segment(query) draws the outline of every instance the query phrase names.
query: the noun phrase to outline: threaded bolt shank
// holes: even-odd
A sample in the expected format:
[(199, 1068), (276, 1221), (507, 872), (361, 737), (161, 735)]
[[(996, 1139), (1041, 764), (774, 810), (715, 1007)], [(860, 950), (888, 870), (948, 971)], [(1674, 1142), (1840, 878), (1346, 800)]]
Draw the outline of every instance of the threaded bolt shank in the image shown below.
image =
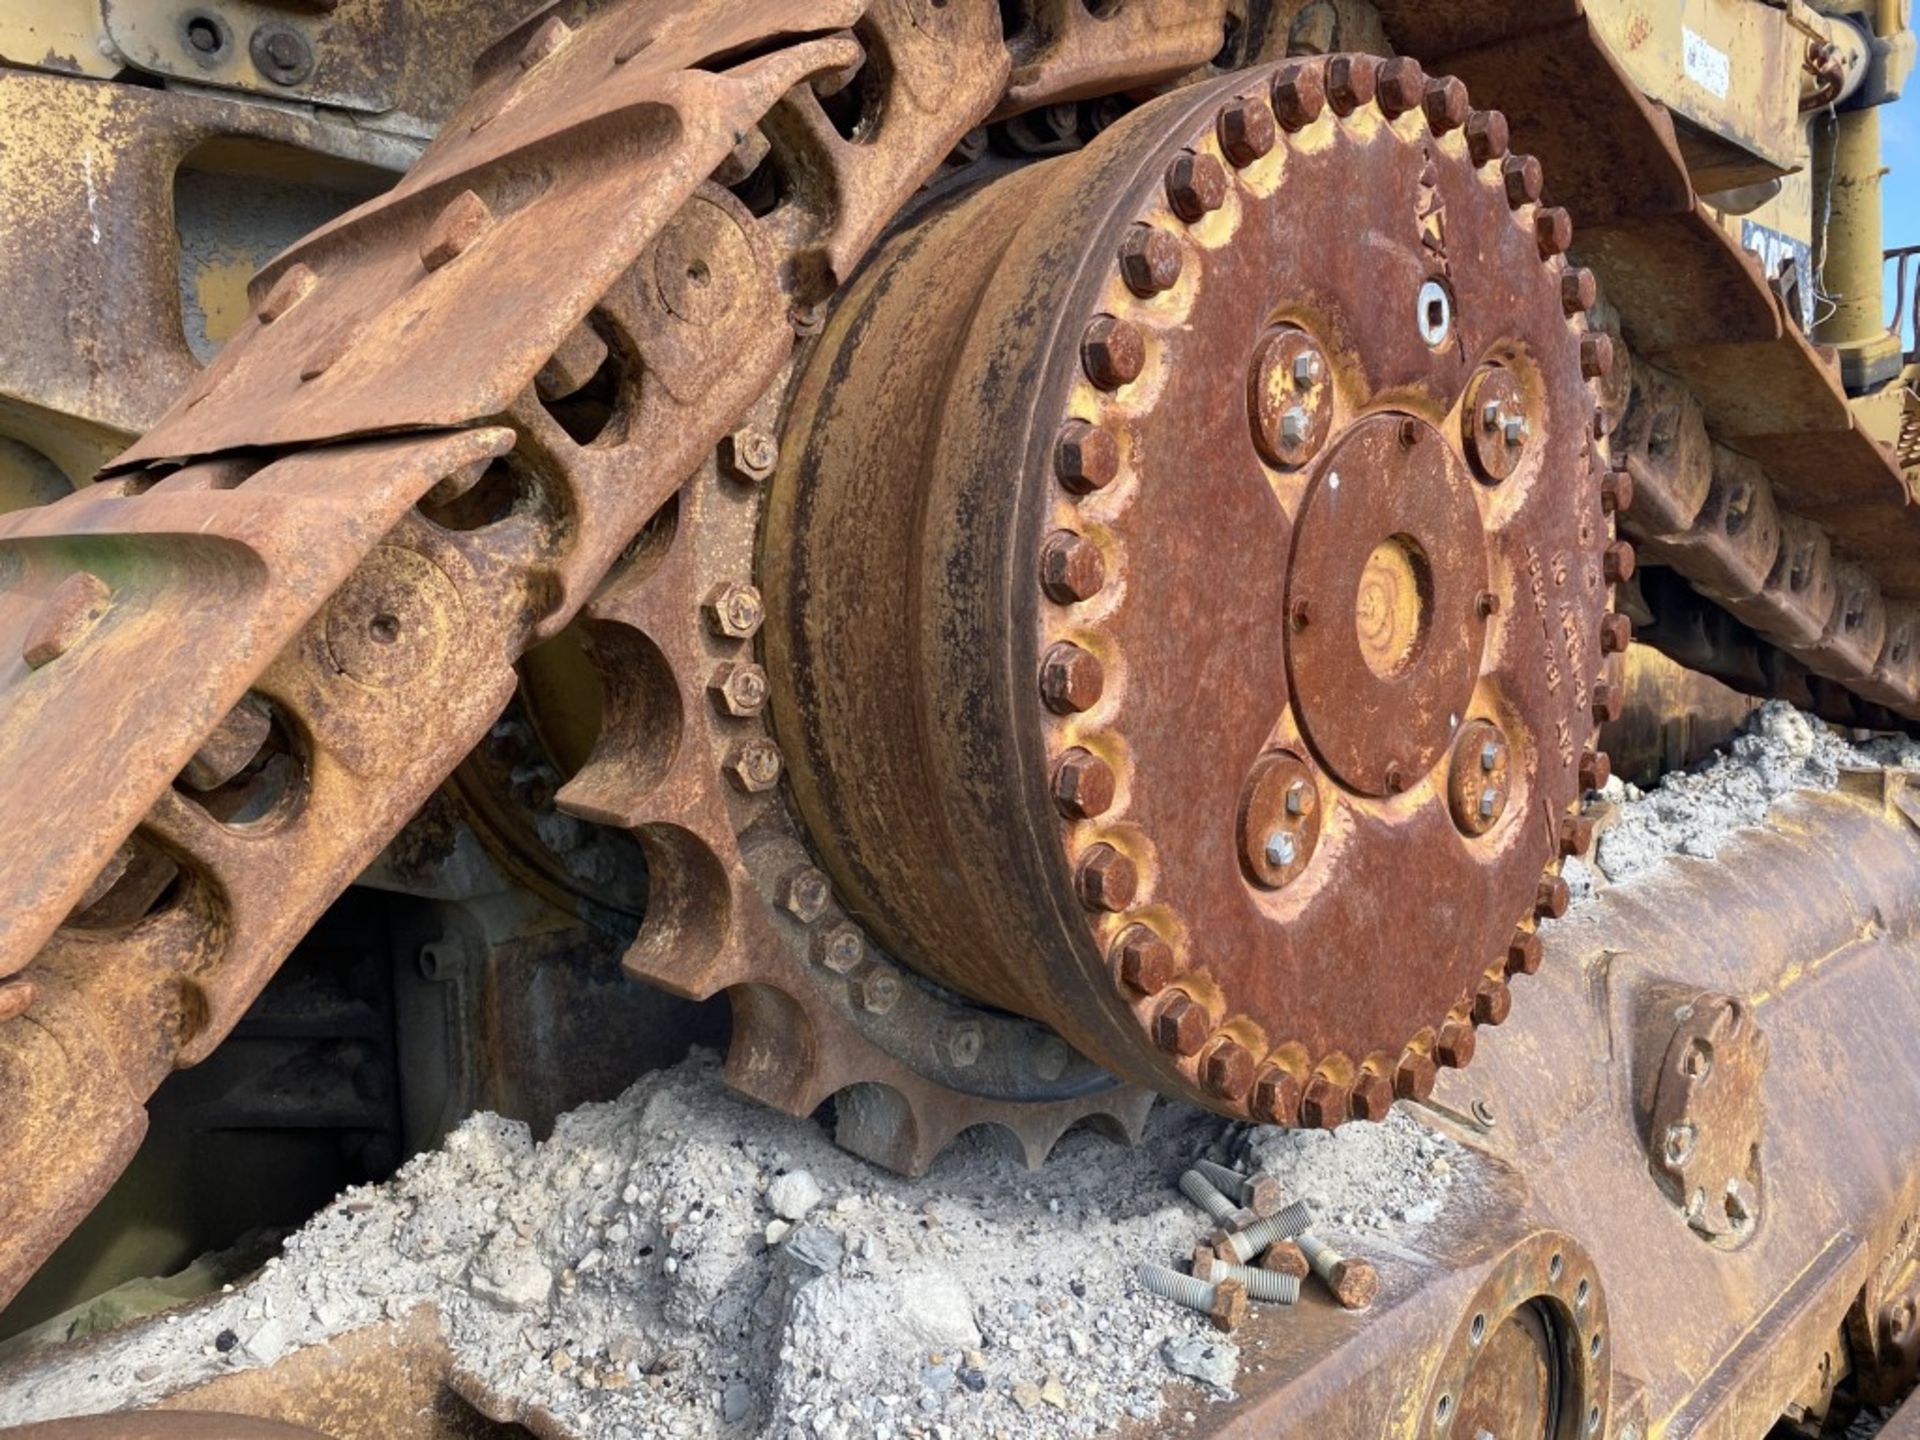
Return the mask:
[(1143, 1263), (1137, 1270), (1137, 1277), (1145, 1289), (1159, 1297), (1199, 1312), (1206, 1313), (1214, 1302), (1214, 1285), (1207, 1279), (1184, 1275), (1165, 1267)]
[(1296, 1276), (1231, 1264), (1215, 1259), (1205, 1278), (1214, 1284), (1224, 1279), (1236, 1281), (1244, 1286), (1252, 1299), (1283, 1305), (1294, 1305), (1299, 1301), (1302, 1280)]
[(1231, 1254), (1234, 1263), (1244, 1264), (1256, 1257), (1274, 1242), (1301, 1236), (1312, 1225), (1313, 1215), (1304, 1200), (1296, 1200), (1272, 1217), (1259, 1221), (1227, 1239), (1225, 1249)]
[(1207, 1177), (1197, 1170), (1189, 1169), (1180, 1176), (1179, 1187), (1183, 1193), (1217, 1222), (1225, 1223), (1240, 1207), (1231, 1200), (1212, 1184)]

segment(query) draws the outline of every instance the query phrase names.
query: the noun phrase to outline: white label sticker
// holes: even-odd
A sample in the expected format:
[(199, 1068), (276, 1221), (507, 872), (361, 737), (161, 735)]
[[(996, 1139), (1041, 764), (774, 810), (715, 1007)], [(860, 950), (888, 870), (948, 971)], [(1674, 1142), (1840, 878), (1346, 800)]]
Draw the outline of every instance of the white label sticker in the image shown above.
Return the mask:
[(1683, 43), (1684, 65), (1686, 76), (1719, 99), (1726, 99), (1730, 90), (1730, 57), (1696, 32), (1683, 26)]

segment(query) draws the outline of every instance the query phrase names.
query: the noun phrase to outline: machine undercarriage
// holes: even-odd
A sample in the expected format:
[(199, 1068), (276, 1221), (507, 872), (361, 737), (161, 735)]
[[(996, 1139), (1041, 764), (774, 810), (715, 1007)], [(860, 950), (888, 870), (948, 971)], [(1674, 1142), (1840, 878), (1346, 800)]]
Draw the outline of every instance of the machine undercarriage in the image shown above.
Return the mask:
[[(1033, 1165), (1074, 1125), (1135, 1136), (1156, 1093), (1259, 1124), (1332, 1128), (1413, 1105), (1482, 1150), (1492, 1190), (1526, 1197), (1388, 1277), (1398, 1303), (1370, 1335), (1314, 1320), (1275, 1343), (1282, 1376), (1334, 1355), (1352, 1383), (1286, 1401), (1303, 1433), (1446, 1433), (1539, 1370), (1541, 1402), (1483, 1427), (1504, 1436), (1760, 1434), (1781, 1415), (1817, 1435), (1835, 1390), (1890, 1402), (1914, 1373), (1914, 802), (1899, 775), (1860, 779), (1654, 898), (1604, 900), (1567, 924), (1563, 858), (1588, 854), (1612, 760), (1650, 780), (1774, 697), (1855, 730), (1907, 731), (1920, 716), (1920, 621), (1904, 356), (1881, 316), (1877, 105), (1899, 95), (1912, 43), (1897, 7), (1612, 4), (816, 3), (359, 7), (323, 13), (108, 15), (100, 44), (7, 55), (1, 268), (20, 298), (0, 362), (0, 815), (15, 842), (0, 858), (0, 1294), (17, 1293), (135, 1156), (156, 1086), (249, 1034), (328, 934), (358, 936), (359, 967), (310, 962), (352, 999), (278, 1032), (324, 1056), (288, 1099), (226, 1094), (242, 1129), (308, 1125), (320, 1094), (362, 1173), (378, 1175), (479, 1104), (538, 1116), (611, 1089), (707, 1024), (649, 994), (726, 1002), (728, 1083), (911, 1176), (967, 1129), (997, 1126)], [(1416, 1405), (1357, 1358), (1371, 1344), (1422, 1357)]]

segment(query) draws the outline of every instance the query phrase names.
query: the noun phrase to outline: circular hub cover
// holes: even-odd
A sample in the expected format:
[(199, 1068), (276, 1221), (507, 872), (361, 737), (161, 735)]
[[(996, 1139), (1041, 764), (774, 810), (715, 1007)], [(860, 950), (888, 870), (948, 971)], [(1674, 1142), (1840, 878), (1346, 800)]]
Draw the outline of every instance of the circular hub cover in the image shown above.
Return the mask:
[[(1526, 188), (1505, 182), (1501, 125), (1467, 114), (1457, 86), (1361, 56), (1258, 71), (1174, 93), (1129, 115), (1084, 152), (1019, 171), (940, 208), (895, 238), (848, 296), (801, 383), (792, 420), (800, 459), (775, 484), (764, 542), (774, 723), (813, 842), (878, 939), (935, 986), (1043, 1020), (1100, 1064), (1230, 1113), (1318, 1125), (1382, 1115), (1395, 1093), (1424, 1094), (1436, 1063), (1465, 1063), (1475, 1021), (1505, 1015), (1505, 961), (1553, 863), (1595, 704), (1606, 536), (1590, 442), (1593, 402), (1580, 366), (1584, 321)], [(1482, 391), (1498, 404), (1486, 435), (1466, 407)]]
[(1485, 626), (1475, 607), (1487, 584), (1488, 559), (1480, 510), (1464, 465), (1439, 432), (1423, 421), (1388, 411), (1353, 423), (1329, 451), (1303, 504), (1296, 528), (1288, 587), (1290, 627), (1288, 667), (1297, 715), (1315, 753), (1340, 784), (1371, 797), (1397, 793), (1431, 769), (1456, 732), (1480, 672)]

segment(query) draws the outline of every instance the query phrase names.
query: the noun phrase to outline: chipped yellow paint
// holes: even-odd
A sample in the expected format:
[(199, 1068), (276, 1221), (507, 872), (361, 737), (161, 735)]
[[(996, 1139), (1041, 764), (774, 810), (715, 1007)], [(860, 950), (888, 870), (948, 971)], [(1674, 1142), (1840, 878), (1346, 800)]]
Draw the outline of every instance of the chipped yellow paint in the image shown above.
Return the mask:
[(199, 267), (191, 278), (207, 338), (216, 342), (222, 342), (236, 332), (251, 311), (247, 285), (255, 272), (254, 257), (239, 251), (226, 251), (215, 259)]

